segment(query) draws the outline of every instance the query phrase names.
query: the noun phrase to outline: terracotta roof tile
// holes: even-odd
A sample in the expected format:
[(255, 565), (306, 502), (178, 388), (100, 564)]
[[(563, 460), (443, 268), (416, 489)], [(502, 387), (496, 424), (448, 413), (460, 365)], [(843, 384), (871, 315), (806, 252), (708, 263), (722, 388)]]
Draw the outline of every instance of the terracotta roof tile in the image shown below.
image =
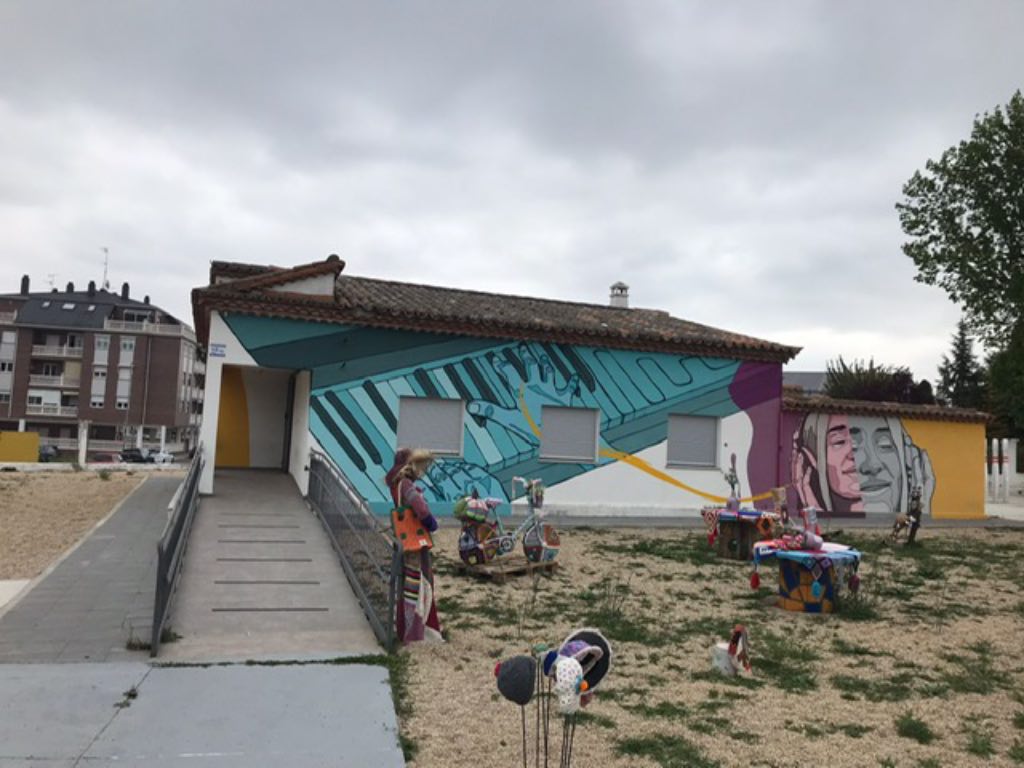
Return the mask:
[(990, 420), (990, 415), (980, 411), (936, 405), (923, 405), (900, 403), (837, 399), (822, 395), (806, 395), (788, 386), (783, 388), (783, 409), (788, 411), (803, 412), (817, 411), (827, 413), (907, 417), (925, 420), (985, 423)]
[(569, 302), (463, 290), (342, 275), (337, 277), (334, 302), (303, 295), (261, 290), (272, 284), (281, 284), (307, 276), (307, 270), (324, 269), (325, 261), (288, 270), (265, 273), (193, 291), (193, 303), (200, 337), (205, 339), (208, 310), (355, 324), (377, 327), (498, 338), (539, 340), (588, 345), (783, 362), (793, 357), (799, 349), (678, 319), (663, 311)]

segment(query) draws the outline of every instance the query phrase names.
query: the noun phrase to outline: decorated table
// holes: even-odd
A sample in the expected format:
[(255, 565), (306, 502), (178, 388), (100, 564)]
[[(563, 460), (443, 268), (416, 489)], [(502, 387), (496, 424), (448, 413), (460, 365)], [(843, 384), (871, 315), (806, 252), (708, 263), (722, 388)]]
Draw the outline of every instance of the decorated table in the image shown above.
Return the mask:
[(773, 523), (777, 517), (775, 513), (752, 509), (731, 510), (724, 508), (709, 507), (702, 510), (701, 514), (708, 529), (710, 546), (715, 546), (720, 557), (747, 561), (751, 558), (753, 545), (759, 540), (771, 535)]
[(836, 610), (840, 593), (844, 587), (855, 593), (859, 586), (858, 568), (862, 557), (859, 551), (841, 544), (821, 541), (819, 536), (799, 534), (776, 539), (758, 542), (753, 545), (754, 572), (751, 578), (751, 586), (756, 589), (760, 586), (758, 569), (762, 561), (773, 559), (779, 563), (779, 606), (786, 610), (810, 613), (830, 613)]

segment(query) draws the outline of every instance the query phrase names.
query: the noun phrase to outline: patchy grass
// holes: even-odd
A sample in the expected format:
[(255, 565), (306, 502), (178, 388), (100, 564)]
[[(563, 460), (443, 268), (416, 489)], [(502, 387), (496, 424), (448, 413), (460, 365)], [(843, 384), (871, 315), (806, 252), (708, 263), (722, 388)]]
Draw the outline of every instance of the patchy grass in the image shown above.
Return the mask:
[(905, 713), (896, 719), (895, 724), (898, 735), (902, 737), (914, 740), (921, 744), (928, 744), (936, 739), (936, 735), (925, 722), (915, 717), (909, 713)]
[(968, 741), (965, 749), (970, 754), (981, 757), (989, 757), (995, 754), (995, 749), (993, 743), (993, 735), (989, 732), (985, 732), (973, 730), (968, 732)]
[[(519, 711), (497, 694), (492, 673), (495, 661), (528, 651), (534, 643), (556, 644), (575, 627), (594, 626), (604, 630), (615, 650), (613, 670), (579, 718), (573, 764), (620, 768), (636, 765), (745, 767), (756, 749), (758, 765), (827, 764), (838, 746), (853, 744), (858, 765), (946, 765), (1024, 762), (1024, 654), (1015, 639), (1024, 631), (1024, 615), (1015, 585), (1024, 582), (1024, 531), (924, 530), (919, 547), (891, 547), (876, 533), (837, 538), (864, 551), (861, 598), (844, 597), (839, 615), (821, 616), (794, 614), (774, 608), (769, 571), (763, 571), (764, 589), (749, 590), (749, 564), (717, 559), (702, 531), (658, 530), (564, 531), (560, 568), (551, 577), (514, 579), (504, 585), (446, 574), (443, 563), (455, 555), (455, 533), (442, 529), (437, 538), (440, 608), (447, 644), (408, 649), (409, 696), (416, 707), (400, 717), (410, 768), (468, 768), (498, 747), (511, 763), (519, 761)], [(748, 627), (753, 674), (726, 678), (711, 667), (711, 648), (739, 623)], [(438, 723), (486, 722), (486, 728), (463, 729), (455, 740)]]
[(1019, 764), (1024, 762), (1024, 741), (1018, 738), (1014, 742), (1008, 751), (1008, 757), (1014, 762)]
[(718, 768), (719, 762), (708, 759), (699, 748), (682, 737), (663, 735), (628, 738), (619, 740), (616, 745), (616, 753), (622, 756), (647, 757), (663, 768)]

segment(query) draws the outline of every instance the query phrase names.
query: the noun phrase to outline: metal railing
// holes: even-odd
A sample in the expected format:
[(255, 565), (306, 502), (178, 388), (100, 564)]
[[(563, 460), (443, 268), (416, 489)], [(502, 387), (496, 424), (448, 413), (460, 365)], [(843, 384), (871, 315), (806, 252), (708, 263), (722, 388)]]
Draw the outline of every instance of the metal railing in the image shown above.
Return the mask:
[(104, 323), (104, 330), (113, 331), (174, 336), (180, 336), (195, 341), (194, 332), (188, 326), (171, 323), (156, 323), (148, 321), (129, 321), (113, 319), (106, 319)]
[(82, 358), (83, 354), (83, 348), (79, 346), (55, 345), (51, 346), (47, 345), (32, 345), (32, 355), (38, 356)]
[(372, 514), (367, 504), (328, 456), (313, 450), (310, 455), (308, 501), (328, 533), (348, 579), (361, 604), (373, 631), (384, 648), (390, 652), (395, 646), (395, 613), (402, 570), (402, 551), (388, 527)]
[(195, 513), (199, 503), (198, 493), (200, 476), (204, 465), (202, 444), (197, 449), (179, 491), (171, 514), (157, 546), (158, 562), (150, 651), (152, 658), (159, 654), (161, 638), (168, 615), (183, 561)]
[(67, 417), (76, 417), (78, 413), (78, 406), (62, 406), (54, 404), (28, 404), (25, 411), (26, 415), (37, 415)]
[(29, 386), (55, 387), (64, 388), (78, 388), (80, 385), (80, 379), (59, 375), (29, 374)]

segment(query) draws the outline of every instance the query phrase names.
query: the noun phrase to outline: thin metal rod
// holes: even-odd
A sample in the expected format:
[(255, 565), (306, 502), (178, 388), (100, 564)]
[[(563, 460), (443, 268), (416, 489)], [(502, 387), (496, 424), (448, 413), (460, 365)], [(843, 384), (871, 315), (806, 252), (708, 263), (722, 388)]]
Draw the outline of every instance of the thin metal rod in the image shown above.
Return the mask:
[(569, 740), (568, 755), (565, 766), (565, 768), (571, 768), (573, 746), (577, 719), (577, 715), (575, 712), (572, 716), (572, 721)]
[(535, 768), (539, 768), (540, 754), (541, 726), (541, 700), (543, 699), (542, 688), (542, 663), (538, 660), (535, 666), (535, 677), (534, 688), (537, 701), (536, 712), (536, 723), (535, 764)]
[(549, 768), (549, 726), (550, 720), (551, 702), (550, 698), (551, 694), (552, 681), (548, 677), (547, 690), (544, 700), (545, 713), (544, 728), (544, 764), (545, 768)]
[(525, 706), (521, 706), (522, 728), (522, 746), (523, 768), (528, 768), (527, 761), (527, 742)]

